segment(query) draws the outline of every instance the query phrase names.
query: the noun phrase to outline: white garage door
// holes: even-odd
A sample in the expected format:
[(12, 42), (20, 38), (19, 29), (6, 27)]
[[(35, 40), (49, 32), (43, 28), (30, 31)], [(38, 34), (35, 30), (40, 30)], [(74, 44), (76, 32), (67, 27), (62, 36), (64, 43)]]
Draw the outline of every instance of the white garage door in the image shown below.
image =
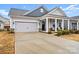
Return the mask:
[(15, 32), (37, 32), (38, 31), (37, 24), (36, 22), (15, 22)]

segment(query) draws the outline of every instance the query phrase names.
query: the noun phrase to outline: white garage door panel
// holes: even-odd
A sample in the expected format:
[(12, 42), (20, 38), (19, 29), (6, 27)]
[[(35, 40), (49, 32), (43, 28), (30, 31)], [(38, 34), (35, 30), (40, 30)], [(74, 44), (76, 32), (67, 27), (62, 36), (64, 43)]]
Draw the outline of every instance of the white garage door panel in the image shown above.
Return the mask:
[(22, 23), (20, 22), (16, 22), (16, 24), (15, 31), (18, 32), (37, 32), (38, 31), (37, 24), (36, 22), (26, 22)]

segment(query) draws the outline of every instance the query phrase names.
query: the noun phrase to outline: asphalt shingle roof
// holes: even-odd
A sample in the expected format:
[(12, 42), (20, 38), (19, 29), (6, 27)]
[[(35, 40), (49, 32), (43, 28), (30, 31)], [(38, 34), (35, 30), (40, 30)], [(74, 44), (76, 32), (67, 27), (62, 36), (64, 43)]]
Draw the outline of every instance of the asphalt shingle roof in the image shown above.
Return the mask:
[(24, 14), (25, 13), (29, 11), (30, 10), (24, 10), (13, 8), (11, 8), (10, 13), (10, 15), (17, 15), (15, 16), (19, 15), (19, 16)]
[(74, 17), (70, 17), (70, 19), (79, 19), (79, 16), (72, 16)]
[[(63, 13), (64, 14), (65, 14), (64, 11), (57, 7), (56, 7), (49, 11), (45, 9), (44, 8), (45, 12), (46, 13), (42, 14), (39, 12), (39, 8), (42, 8), (40, 7), (32, 11), (30, 10), (24, 10), (13, 8), (12, 7), (9, 13), (10, 15), (14, 16), (31, 16), (36, 17), (45, 16), (43, 15), (47, 14), (52, 11), (52, 10), (57, 9), (61, 10)], [(67, 15), (63, 16), (52, 14), (51, 16), (49, 13), (49, 16), (62, 17), (70, 19), (79, 19), (79, 16), (69, 17), (65, 16)], [(37, 12), (37, 10), (38, 10), (38, 11)], [(31, 12), (30, 13), (30, 11), (31, 11)], [(28, 14), (28, 12), (29, 12), (29, 13)], [(24, 14), (25, 14), (26, 15), (24, 15)]]
[[(48, 10), (46, 9), (44, 8), (46, 7), (41, 6), (40, 7), (34, 10), (24, 10), (13, 8), (10, 9), (10, 11), (9, 15), (16, 16), (28, 16), (39, 17), (46, 14), (47, 12), (48, 14)], [(44, 13), (41, 13), (40, 11), (41, 7), (44, 11)], [(28, 14), (28, 12), (29, 12), (29, 13)]]

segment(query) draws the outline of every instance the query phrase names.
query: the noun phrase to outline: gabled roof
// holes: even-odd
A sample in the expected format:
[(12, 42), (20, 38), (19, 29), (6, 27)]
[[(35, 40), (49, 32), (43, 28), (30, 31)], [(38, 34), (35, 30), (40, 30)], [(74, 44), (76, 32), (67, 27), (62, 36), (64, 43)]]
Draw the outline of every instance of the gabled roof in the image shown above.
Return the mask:
[[(33, 10), (28, 11), (30, 10), (22, 10), (14, 8), (11, 8), (9, 13), (10, 17), (11, 15), (14, 16), (26, 16), (39, 17), (44, 15), (49, 12), (48, 11), (48, 10), (43, 6), (41, 6)], [(41, 7), (44, 11), (45, 12), (40, 12)]]
[(5, 27), (6, 26), (10, 26), (10, 20), (9, 19), (4, 17), (1, 15), (0, 16), (0, 23), (3, 23)]
[[(51, 14), (51, 15), (59, 15), (59, 16), (65, 16), (66, 17), (66, 15), (64, 12), (61, 8), (55, 7), (55, 8), (53, 8), (52, 10), (48, 11), (48, 9), (45, 7), (44, 6), (41, 6), (33, 10), (30, 11), (30, 10), (20, 10), (21, 9), (11, 8), (10, 12), (9, 13), (10, 16), (31, 16), (31, 17), (41, 17), (41, 16), (50, 15)], [(41, 9), (43, 9), (43, 12), (40, 12)], [(56, 14), (59, 13), (59, 14)], [(60, 15), (61, 14), (61, 15)]]
[[(27, 16), (39, 17), (45, 15), (47, 12), (48, 14), (48, 11), (46, 7), (42, 6), (39, 7), (35, 9), (25, 13), (24, 15)], [(41, 12), (41, 8), (42, 10), (44, 12)]]
[(11, 8), (9, 14), (9, 15), (13, 15), (18, 16), (19, 14), (19, 16), (24, 14), (25, 13), (29, 11), (30, 10), (24, 10), (13, 8)]
[(9, 19), (4, 17), (1, 15), (0, 14), (0, 18), (2, 18), (6, 20), (10, 20)]
[(1, 15), (0, 16), (0, 21), (4, 22), (9, 21), (9, 19), (4, 17)]
[(51, 15), (49, 14), (54, 15), (65, 16), (66, 17), (67, 16), (64, 11), (60, 8), (58, 7), (56, 7), (52, 9), (45, 15)]
[(1, 19), (0, 22), (0, 23), (4, 23)]

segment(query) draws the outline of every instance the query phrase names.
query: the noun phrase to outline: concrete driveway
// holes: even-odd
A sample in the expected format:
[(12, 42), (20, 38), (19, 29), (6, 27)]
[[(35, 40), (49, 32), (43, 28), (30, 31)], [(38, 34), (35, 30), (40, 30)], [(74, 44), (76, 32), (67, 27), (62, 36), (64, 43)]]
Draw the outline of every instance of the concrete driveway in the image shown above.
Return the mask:
[(47, 53), (51, 54), (56, 53), (54, 54), (63, 53), (65, 54), (70, 53), (79, 53), (79, 42), (69, 40), (59, 37), (54, 36), (53, 34), (39, 33), (15, 33), (15, 40), (16, 42), (15, 46), (16, 44), (15, 48), (16, 46), (15, 50), (16, 48), (16, 53), (19, 54), (49, 54)]

